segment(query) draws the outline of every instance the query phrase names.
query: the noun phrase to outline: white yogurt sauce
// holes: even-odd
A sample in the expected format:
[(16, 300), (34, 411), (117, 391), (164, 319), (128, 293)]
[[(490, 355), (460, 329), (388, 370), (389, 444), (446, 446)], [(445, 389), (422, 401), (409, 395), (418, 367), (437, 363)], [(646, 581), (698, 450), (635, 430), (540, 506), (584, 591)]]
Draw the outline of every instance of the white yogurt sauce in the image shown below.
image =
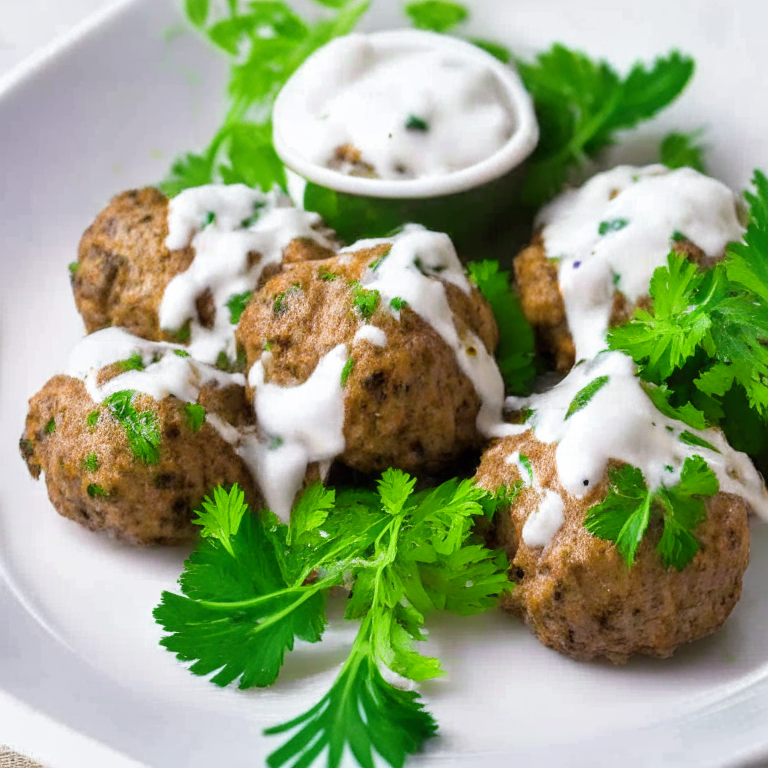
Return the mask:
[(595, 176), (578, 189), (566, 191), (542, 209), (536, 222), (541, 226), (547, 257), (559, 260), (559, 280), (569, 326), (576, 349), (576, 359), (589, 359), (605, 348), (614, 291), (618, 288), (632, 303), (647, 294), (654, 270), (665, 263), (678, 232), (712, 258), (721, 257), (728, 242), (741, 239), (743, 229), (737, 216), (737, 196), (720, 182), (686, 167), (672, 171), (659, 164), (642, 168), (621, 166)]
[[(185, 190), (169, 202), (167, 247), (173, 250), (191, 245), (196, 253), (189, 268), (172, 279), (166, 288), (159, 311), (160, 326), (167, 331), (178, 331), (189, 320), (191, 334), (189, 352), (200, 361), (214, 364), (223, 351), (232, 362), (236, 358), (235, 327), (231, 322), (227, 302), (234, 296), (254, 290), (265, 267), (281, 262), (284, 247), (297, 237), (311, 238), (328, 248), (334, 246), (317, 228), (321, 223), (320, 215), (292, 207), (289, 198), (276, 191), (264, 193), (241, 184), (231, 185), (209, 185)], [(214, 326), (208, 330), (197, 321), (196, 300), (207, 291), (211, 291), (216, 312)], [(259, 254), (257, 258), (249, 258), (249, 254)]]
[(529, 462), (517, 451), (506, 457), (505, 462), (515, 466), (518, 470), (524, 487), (532, 488), (537, 493), (539, 500), (539, 506), (530, 515), (522, 528), (522, 539), (525, 544), (532, 547), (546, 547), (563, 525), (565, 505), (563, 500), (559, 493), (551, 489), (543, 488), (538, 481)]
[(287, 141), (311, 162), (333, 168), (336, 149), (349, 144), (361, 152), (361, 161), (373, 167), (376, 177), (383, 179), (412, 179), (445, 175), (474, 165), (492, 156), (507, 143), (516, 127), (512, 104), (495, 71), (479, 59), (444, 50), (403, 46), (385, 48), (364, 34), (353, 34), (335, 39), (317, 52), (299, 69), (286, 88), (301, 96), (303, 111), (281, 127)]
[(387, 337), (385, 332), (381, 329), (375, 326), (368, 324), (364, 325), (358, 330), (353, 338), (353, 344), (362, 341), (366, 341), (378, 347), (386, 347), (387, 343)]
[[(696, 430), (659, 412), (642, 387), (632, 359), (620, 352), (605, 352), (591, 361), (574, 367), (564, 380), (547, 392), (526, 398), (508, 398), (509, 409), (532, 409), (527, 424), (517, 427), (518, 433), (532, 428), (537, 439), (545, 443), (556, 444), (556, 460), (559, 479), (565, 491), (580, 498), (604, 478), (609, 460), (613, 459), (631, 464), (641, 470), (650, 490), (677, 485), (686, 459), (694, 455), (701, 456), (717, 476), (721, 491), (740, 495), (761, 518), (768, 519), (768, 493), (761, 477), (747, 455), (732, 449), (718, 429)], [(566, 418), (568, 410), (576, 395), (595, 379), (604, 376), (609, 379), (583, 408)], [(680, 437), (685, 431), (711, 444), (717, 450), (685, 444)]]
[(501, 417), (504, 399), (504, 383), (495, 359), (486, 349), (481, 339), (470, 332), (460, 339), (442, 280), (453, 284), (466, 294), (470, 294), (471, 288), (455, 249), (448, 235), (429, 231), (419, 225), (409, 224), (396, 236), (388, 240), (366, 241), (365, 248), (371, 242), (391, 242), (393, 247), (375, 270), (368, 269), (360, 283), (367, 289), (380, 291), (383, 304), (398, 318), (400, 313), (389, 304), (395, 297), (405, 300), (410, 308), (425, 320), (454, 352), (461, 370), (471, 381), (481, 401), (481, 406), (477, 419), (478, 430), (484, 435), (491, 436), (504, 427)]
[[(245, 386), (244, 375), (223, 372), (211, 366), (199, 362), (190, 357), (183, 346), (159, 342), (152, 342), (132, 335), (121, 328), (113, 327), (98, 331), (83, 338), (71, 353), (66, 371), (68, 375), (83, 380), (89, 395), (98, 404), (117, 391), (134, 390), (148, 395), (159, 401), (171, 395), (186, 402), (196, 402), (203, 387), (208, 384), (215, 383), (222, 387), (233, 385)], [(138, 353), (144, 366), (144, 370), (131, 370), (114, 377), (100, 387), (97, 383), (97, 374), (101, 368), (129, 358)]]
[(262, 439), (244, 445), (242, 454), (254, 472), (269, 508), (287, 523), (296, 494), (300, 489), (310, 462), (329, 462), (344, 451), (344, 395), (341, 381), (343, 369), (348, 359), (347, 345), (340, 344), (321, 358), (311, 376), (302, 384), (295, 386), (282, 386), (265, 382), (264, 362), (258, 359), (249, 372), (249, 383), (255, 389), (254, 404)]

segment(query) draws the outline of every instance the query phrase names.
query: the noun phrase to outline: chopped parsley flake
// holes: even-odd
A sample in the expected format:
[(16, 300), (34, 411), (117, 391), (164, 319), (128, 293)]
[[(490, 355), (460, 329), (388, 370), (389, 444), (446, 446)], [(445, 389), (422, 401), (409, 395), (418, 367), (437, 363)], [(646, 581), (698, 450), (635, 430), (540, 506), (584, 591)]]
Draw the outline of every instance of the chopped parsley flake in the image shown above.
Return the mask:
[(300, 285), (293, 285), (287, 290), (276, 294), (273, 301), (273, 311), (276, 316), (284, 313), (288, 310), (288, 299), (293, 295), (299, 292), (301, 289)]
[(396, 311), (400, 311), (404, 307), (408, 306), (408, 302), (400, 297), (394, 297), (389, 301), (389, 306)]
[(184, 409), (187, 423), (193, 433), (197, 433), (201, 428), (205, 422), (206, 418), (206, 410), (202, 405), (194, 403), (186, 403)]
[(142, 355), (138, 352), (134, 352), (130, 357), (124, 360), (118, 361), (115, 365), (119, 367), (124, 372), (133, 370), (138, 371), (144, 370), (145, 367), (143, 361)]
[(675, 230), (671, 236), (671, 240), (676, 243), (688, 240), (687, 236), (678, 230)]
[(211, 211), (206, 214), (206, 215), (203, 221), (203, 228), (210, 226), (214, 222), (215, 218), (215, 213)]
[(331, 282), (337, 278), (337, 274), (329, 270), (325, 267), (321, 266), (318, 271), (318, 274), (321, 279), (326, 282)]
[(342, 370), (341, 377), (341, 383), (342, 387), (346, 385), (349, 378), (354, 368), (355, 364), (354, 358), (349, 358), (346, 362)]
[(83, 460), (83, 468), (87, 471), (93, 473), (97, 472), (99, 468), (99, 462), (96, 453), (90, 452)]
[(519, 461), (523, 466), (526, 470), (528, 475), (530, 485), (534, 482), (534, 475), (533, 471), (532, 466), (528, 457), (524, 454), (520, 453), (519, 456)]
[(79, 262), (76, 261), (74, 262), (69, 263), (68, 267), (71, 277), (75, 276), (79, 268)]
[(191, 356), (190, 355), (186, 350), (179, 349), (177, 349), (173, 352), (178, 356), (183, 358), (187, 358)]
[(148, 464), (159, 464), (159, 447), (162, 437), (157, 415), (151, 410), (138, 412), (135, 408), (133, 403), (137, 394), (135, 390), (123, 390), (110, 395), (104, 402), (110, 413), (124, 429), (132, 452), (136, 458)]
[(234, 325), (238, 324), (244, 311), (248, 304), (252, 295), (252, 291), (247, 291), (240, 294), (233, 294), (229, 299), (226, 304), (230, 312), (230, 323)]
[(278, 436), (274, 436), (270, 438), (268, 446), (269, 450), (276, 450), (281, 447), (284, 443), (284, 439)]
[(262, 346), (262, 350), (268, 352), (272, 351), (274, 347), (274, 343), (270, 340), (266, 340)]
[(353, 305), (364, 320), (369, 320), (372, 316), (380, 303), (380, 294), (378, 290), (368, 290), (363, 288), (358, 281), (354, 281), (351, 286), (353, 291)]
[(412, 114), (406, 119), (405, 128), (410, 131), (427, 132), (429, 131), (429, 125), (425, 120)]
[(568, 420), (572, 416), (586, 407), (598, 391), (604, 387), (609, 381), (609, 376), (599, 376), (579, 391), (573, 399), (565, 415), (564, 420)]
[(628, 225), (628, 220), (622, 218), (618, 218), (613, 220), (601, 222), (598, 229), (599, 235), (603, 236), (611, 232), (620, 231)]
[(53, 416), (47, 423), (44, 428), (44, 432), (48, 434), (54, 433), (56, 429), (56, 422)]
[(99, 410), (94, 410), (88, 414), (86, 421), (88, 426), (91, 428), (95, 427), (98, 421), (99, 417)]
[(184, 326), (173, 333), (172, 337), (175, 342), (183, 344), (189, 342), (191, 335), (191, 327), (188, 321)]
[(89, 497), (93, 498), (98, 497), (105, 497), (109, 494), (107, 492), (101, 485), (92, 483), (88, 485), (86, 490)]

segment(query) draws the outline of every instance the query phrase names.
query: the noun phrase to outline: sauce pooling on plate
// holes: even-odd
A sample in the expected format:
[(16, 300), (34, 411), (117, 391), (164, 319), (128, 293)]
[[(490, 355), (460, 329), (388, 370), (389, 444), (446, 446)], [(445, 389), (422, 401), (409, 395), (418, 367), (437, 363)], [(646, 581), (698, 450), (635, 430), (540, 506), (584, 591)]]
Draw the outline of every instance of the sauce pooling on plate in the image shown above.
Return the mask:
[(671, 171), (664, 166), (654, 165), (642, 168), (621, 166), (595, 176), (578, 189), (567, 191), (543, 208), (538, 217), (547, 257), (559, 260), (559, 283), (576, 352), (576, 359), (590, 359), (605, 347), (614, 294), (617, 289), (632, 303), (647, 294), (654, 270), (664, 264), (676, 240), (688, 240), (712, 259), (721, 257), (728, 243), (741, 238), (744, 229), (739, 222), (736, 195), (724, 184), (689, 168)]
[(387, 179), (416, 179), (448, 174), (474, 165), (492, 156), (509, 140), (516, 126), (512, 108), (495, 72), (479, 60), (440, 50), (419, 49), (411, 47), (384, 48), (365, 35), (353, 34), (328, 43), (301, 68), (287, 87), (300, 94), (304, 112), (282, 128), (291, 142), (309, 161), (350, 174)]

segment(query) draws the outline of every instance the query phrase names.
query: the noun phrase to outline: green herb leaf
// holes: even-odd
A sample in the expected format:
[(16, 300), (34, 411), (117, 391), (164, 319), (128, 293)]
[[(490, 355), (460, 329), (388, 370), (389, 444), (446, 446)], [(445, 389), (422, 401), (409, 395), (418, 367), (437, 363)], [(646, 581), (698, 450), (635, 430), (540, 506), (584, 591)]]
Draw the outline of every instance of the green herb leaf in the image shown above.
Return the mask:
[(346, 386), (348, 380), (354, 368), (355, 364), (354, 358), (349, 358), (346, 362), (342, 370), (341, 377), (341, 383), (342, 387)]
[(482, 39), (472, 38), (468, 41), (490, 54), (503, 63), (509, 63), (512, 58), (512, 54), (510, 50), (504, 46), (494, 42)]
[(185, 0), (185, 11), (188, 18), (195, 26), (202, 27), (205, 23), (207, 19), (209, 10), (209, 0)]
[(190, 354), (185, 350), (179, 349), (175, 349), (174, 352), (177, 356), (184, 358), (186, 358), (190, 357)]
[(702, 447), (717, 453), (721, 453), (718, 449), (710, 443), (702, 438), (686, 430), (682, 432), (679, 436), (680, 441), (688, 445), (696, 447)]
[(559, 192), (572, 170), (613, 142), (617, 131), (635, 127), (638, 123), (652, 117), (675, 100), (684, 89), (693, 74), (694, 66), (693, 60), (674, 51), (664, 58), (658, 58), (649, 68), (638, 62), (623, 80), (606, 61), (593, 61), (581, 52), (573, 51), (558, 43), (549, 51), (538, 56), (534, 62), (516, 62), (525, 85), (533, 98), (541, 133), (540, 142), (531, 159), (524, 183), (523, 200), (531, 205), (538, 206)]
[(337, 274), (329, 270), (325, 267), (321, 267), (318, 271), (319, 276), (323, 281), (327, 282), (331, 282), (337, 278)]
[(83, 468), (88, 472), (94, 473), (98, 471), (100, 465), (96, 453), (90, 452), (83, 460)]
[(109, 496), (107, 492), (101, 485), (97, 484), (89, 484), (86, 489), (88, 496), (92, 498), (100, 497), (104, 497)]
[(701, 136), (702, 130), (687, 134), (676, 132), (668, 134), (661, 143), (659, 151), (661, 163), (672, 169), (690, 167), (702, 173), (706, 173), (704, 158), (704, 147), (695, 143)]
[(389, 301), (389, 306), (393, 309), (398, 312), (404, 307), (408, 306), (408, 302), (399, 297), (394, 297)]
[(405, 128), (410, 131), (423, 132), (429, 132), (429, 125), (425, 120), (412, 114), (406, 119)]
[(469, 17), (469, 12), (463, 5), (453, 2), (447, 2), (443, 0), (419, 0), (415, 2), (409, 2), (406, 6), (405, 11), (416, 28), (441, 33), (447, 32)]
[(467, 267), (470, 278), (491, 306), (499, 331), (499, 342), (496, 352), (496, 359), (503, 377), (508, 391), (516, 395), (530, 395), (530, 389), (536, 373), (535, 362), (535, 340), (533, 330), (524, 315), (519, 299), (512, 289), (509, 280), (509, 273), (500, 269), (498, 260), (486, 260), (482, 262), (470, 262)]
[(129, 445), (135, 457), (148, 464), (159, 464), (159, 447), (162, 437), (157, 415), (151, 410), (139, 412), (135, 409), (133, 402), (137, 394), (135, 390), (122, 390), (111, 395), (103, 402), (112, 415), (125, 430)]
[(73, 279), (75, 275), (76, 275), (79, 268), (79, 262), (76, 261), (74, 262), (69, 263), (68, 267), (70, 274), (70, 275)]
[(144, 370), (145, 367), (143, 361), (142, 355), (138, 352), (133, 352), (129, 358), (114, 363), (124, 372), (133, 370), (138, 371)]
[(184, 407), (185, 415), (188, 424), (192, 432), (195, 433), (201, 429), (206, 420), (206, 410), (202, 405), (194, 403), (186, 403)]
[(362, 287), (358, 281), (352, 282), (353, 298), (353, 306), (364, 320), (369, 320), (377, 309), (380, 302), (380, 294), (378, 290), (369, 290)]
[(609, 381), (609, 376), (601, 376), (596, 378), (579, 391), (571, 402), (564, 418), (567, 420), (576, 413), (586, 407), (598, 391), (604, 387)]
[(230, 312), (230, 323), (234, 325), (238, 324), (243, 313), (249, 302), (253, 292), (251, 291), (247, 291), (240, 294), (233, 294), (228, 300), (226, 305)]
[(46, 424), (43, 431), (47, 434), (53, 434), (56, 430), (56, 422), (53, 416)]
[(94, 410), (88, 414), (86, 421), (88, 425), (91, 429), (95, 427), (98, 421), (99, 417), (99, 410)]
[(599, 235), (603, 236), (611, 232), (619, 231), (628, 225), (628, 220), (621, 218), (620, 218), (609, 221), (604, 221), (599, 224), (598, 231)]

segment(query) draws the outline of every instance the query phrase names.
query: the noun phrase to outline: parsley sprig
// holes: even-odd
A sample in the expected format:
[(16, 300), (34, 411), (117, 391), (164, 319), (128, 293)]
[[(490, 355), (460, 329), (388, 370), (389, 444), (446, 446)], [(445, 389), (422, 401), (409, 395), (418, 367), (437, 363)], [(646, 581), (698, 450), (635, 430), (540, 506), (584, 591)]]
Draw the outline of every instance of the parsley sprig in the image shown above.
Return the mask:
[(288, 78), (309, 55), (333, 38), (350, 32), (369, 6), (368, 0), (315, 0), (327, 9), (326, 16), (313, 24), (300, 17), (287, 3), (280, 0), (260, 0), (245, 3), (240, 0), (228, 0), (224, 14), (213, 15), (213, 5), (206, 0), (186, 0), (186, 13), (192, 24), (231, 60), (228, 89), (229, 105), (225, 120), (207, 148), (201, 153), (188, 153), (175, 161), (168, 176), (160, 185), (165, 194), (172, 196), (187, 188), (216, 182), (241, 183), (268, 190), (275, 186), (286, 187), (285, 170), (272, 146), (271, 110), (275, 97)]
[(360, 621), (357, 639), (331, 690), (310, 710), (287, 723), (267, 730), (271, 734), (294, 733), (268, 760), (269, 766), (309, 765), (327, 749), (329, 766), (338, 766), (347, 748), (362, 766), (372, 765), (372, 752), (398, 767), (437, 729), (416, 692), (401, 691), (383, 678), (380, 665), (416, 682), (443, 674), (438, 660), (419, 655), (413, 644), (422, 640), (426, 614), (441, 609), (467, 616), (491, 608), (510, 586), (505, 555), (488, 550), (473, 533), (474, 519), (491, 516), (501, 501), (467, 481), (452, 480), (436, 488), (414, 493), (415, 480), (397, 469), (383, 474), (376, 491), (328, 489), (317, 483), (307, 489), (294, 509), (288, 526), (268, 512), (248, 515), (242, 492), (235, 486), (228, 492), (220, 488), (206, 502), (197, 522), (204, 532), (180, 579), (182, 595), (165, 592), (154, 616), (169, 634), (160, 642), (199, 675), (213, 675), (212, 682), (223, 686), (238, 680), (240, 688), (270, 685), (277, 677), (286, 652), (292, 649), (296, 639), (319, 642), (326, 624), (324, 602), (329, 587), (344, 585), (351, 588), (345, 618)]
[(653, 513), (659, 513), (663, 519), (663, 531), (656, 548), (660, 555), (665, 568), (683, 569), (692, 561), (699, 549), (699, 545), (692, 532), (706, 516), (705, 498), (715, 495), (719, 489), (718, 478), (699, 455), (686, 458), (679, 483), (672, 487), (649, 490), (640, 469), (627, 464), (609, 470), (609, 491), (604, 501), (588, 510), (585, 527), (595, 536), (612, 541), (628, 566), (632, 567), (638, 549), (647, 529)]
[(733, 446), (758, 458), (768, 452), (768, 285), (768, 178), (757, 170), (754, 177), (755, 192), (745, 194), (750, 207), (750, 223), (742, 242), (729, 245), (725, 260), (705, 272), (681, 255), (670, 253), (666, 266), (656, 269), (650, 285), (653, 310), (637, 310), (629, 323), (613, 330), (609, 337), (610, 347), (630, 354), (638, 365), (643, 380), (664, 387), (664, 398), (672, 408), (685, 409), (690, 420), (698, 410), (702, 420), (722, 427)]
[(508, 271), (502, 271), (497, 260), (485, 260), (481, 262), (470, 262), (467, 266), (469, 276), (491, 306), (499, 331), (499, 341), (495, 356), (508, 391), (516, 395), (529, 395), (531, 386), (536, 373), (535, 360), (535, 341), (533, 331), (523, 313), (518, 297), (511, 288)]
[(675, 100), (685, 88), (694, 71), (694, 60), (676, 51), (656, 59), (652, 66), (636, 63), (624, 79), (605, 61), (594, 61), (581, 52), (571, 50), (558, 43), (531, 62), (517, 60), (518, 69), (525, 85), (533, 97), (541, 134), (540, 142), (532, 157), (524, 183), (523, 198), (529, 205), (538, 206), (559, 192), (571, 172), (613, 142), (617, 131), (633, 128), (640, 122), (651, 118)]
[(132, 452), (136, 458), (148, 464), (158, 464), (160, 459), (159, 448), (162, 436), (158, 416), (151, 410), (137, 411), (134, 404), (135, 399), (138, 393), (134, 390), (123, 390), (114, 393), (105, 399), (104, 404), (110, 413), (124, 429)]

